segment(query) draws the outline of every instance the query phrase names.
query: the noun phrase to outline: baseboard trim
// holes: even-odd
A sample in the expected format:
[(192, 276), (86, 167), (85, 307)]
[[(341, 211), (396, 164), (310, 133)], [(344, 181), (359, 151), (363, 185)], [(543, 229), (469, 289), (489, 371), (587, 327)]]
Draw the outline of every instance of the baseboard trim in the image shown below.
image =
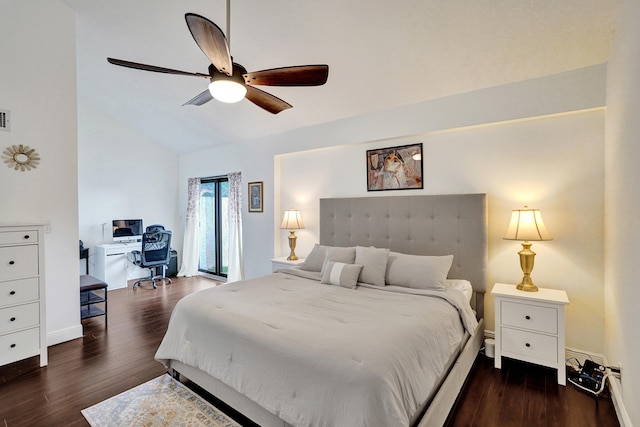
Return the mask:
[(585, 359), (589, 359), (601, 365), (607, 365), (604, 360), (603, 355), (582, 350), (575, 349), (567, 347), (565, 349), (565, 360), (573, 358), (577, 359), (581, 365), (584, 364)]
[(81, 323), (72, 327), (51, 332), (47, 332), (47, 347), (54, 345), (64, 342), (79, 338), (83, 336), (83, 329)]

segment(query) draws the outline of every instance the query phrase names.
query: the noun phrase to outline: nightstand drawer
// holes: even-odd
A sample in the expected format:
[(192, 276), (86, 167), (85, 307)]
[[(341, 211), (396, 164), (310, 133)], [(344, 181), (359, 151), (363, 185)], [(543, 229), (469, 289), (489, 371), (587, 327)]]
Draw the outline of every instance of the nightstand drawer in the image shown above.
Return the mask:
[(27, 304), (5, 308), (0, 310), (0, 334), (9, 332), (33, 326), (37, 326), (39, 323), (39, 302)]
[(558, 363), (558, 344), (557, 337), (537, 334), (524, 331), (507, 328), (501, 328), (502, 349), (504, 353), (508, 352), (527, 357), (547, 361), (553, 363)]
[(40, 331), (38, 327), (15, 333), (0, 336), (0, 365), (4, 365), (10, 363), (29, 357), (37, 355), (40, 350)]
[(558, 312), (556, 308), (552, 307), (545, 307), (533, 305), (518, 303), (507, 301), (501, 301), (502, 325), (509, 326), (553, 334), (557, 334), (558, 330)]
[(18, 304), (30, 301), (38, 300), (39, 296), (39, 279), (35, 277), (33, 278), (23, 279), (4, 282), (0, 282), (0, 307), (5, 306)]

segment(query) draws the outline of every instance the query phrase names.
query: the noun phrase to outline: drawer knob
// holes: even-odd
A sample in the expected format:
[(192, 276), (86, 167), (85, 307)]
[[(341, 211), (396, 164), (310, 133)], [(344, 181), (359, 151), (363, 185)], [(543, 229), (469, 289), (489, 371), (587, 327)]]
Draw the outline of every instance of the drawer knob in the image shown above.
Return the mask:
[(13, 322), (17, 319), (15, 317), (11, 317), (10, 320), (12, 322)]
[(9, 260), (9, 265), (14, 265), (15, 263), (15, 261), (11, 260), (10, 262)]
[(14, 343), (10, 345), (10, 348), (15, 348), (16, 346), (16, 344)]
[(30, 235), (26, 235), (25, 234), (24, 239), (29, 239), (30, 237)]
[(9, 292), (9, 296), (10, 295), (12, 296), (16, 294), (16, 291), (13, 291), (13, 290)]
[(531, 347), (530, 343), (526, 343), (525, 345), (527, 348)]
[(532, 318), (528, 315), (526, 315), (525, 318), (526, 320), (530, 320)]

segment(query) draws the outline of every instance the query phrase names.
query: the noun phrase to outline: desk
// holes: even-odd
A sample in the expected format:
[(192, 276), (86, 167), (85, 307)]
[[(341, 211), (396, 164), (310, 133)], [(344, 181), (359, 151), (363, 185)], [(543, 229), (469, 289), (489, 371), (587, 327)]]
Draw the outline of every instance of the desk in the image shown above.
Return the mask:
[(148, 276), (148, 270), (134, 265), (128, 260), (128, 254), (135, 250), (141, 251), (141, 242), (132, 242), (126, 243), (111, 243), (96, 245), (94, 251), (93, 257), (94, 261), (94, 270), (92, 275), (108, 284), (110, 290), (123, 288), (127, 288), (127, 281)]

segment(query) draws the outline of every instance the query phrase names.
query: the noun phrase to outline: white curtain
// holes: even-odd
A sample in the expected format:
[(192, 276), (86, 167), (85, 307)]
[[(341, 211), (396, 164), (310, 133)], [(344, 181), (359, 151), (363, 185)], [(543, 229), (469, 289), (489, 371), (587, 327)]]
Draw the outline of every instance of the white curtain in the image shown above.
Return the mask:
[(189, 178), (188, 183), (188, 196), (187, 211), (185, 221), (185, 227), (181, 266), (177, 276), (182, 276), (189, 277), (198, 275), (199, 251), (199, 226), (200, 178)]
[(229, 226), (229, 234), (228, 259), (229, 263), (227, 277), (227, 283), (244, 279), (244, 269), (242, 245), (242, 221), (241, 217), (242, 207), (241, 197), (242, 191), (242, 181), (240, 172), (228, 173), (229, 191), (228, 216)]

